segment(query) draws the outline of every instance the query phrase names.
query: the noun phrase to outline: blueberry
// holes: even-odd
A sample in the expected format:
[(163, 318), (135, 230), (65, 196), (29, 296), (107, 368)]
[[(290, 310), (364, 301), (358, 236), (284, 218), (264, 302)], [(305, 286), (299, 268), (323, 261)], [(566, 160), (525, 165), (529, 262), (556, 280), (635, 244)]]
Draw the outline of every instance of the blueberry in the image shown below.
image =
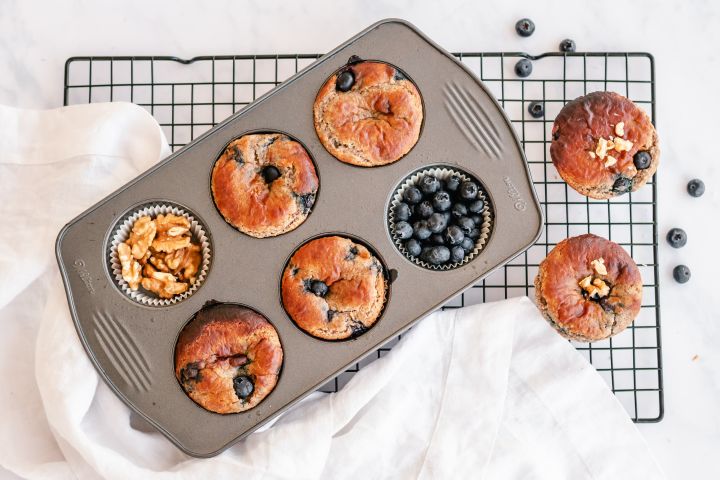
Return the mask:
[(575, 42), (571, 39), (565, 39), (559, 44), (559, 48), (561, 52), (575, 52), (576, 50), (576, 46)]
[(302, 195), (298, 197), (300, 206), (304, 212), (309, 212), (315, 202), (315, 195), (311, 193), (312, 194), (308, 194)]
[(456, 221), (456, 225), (461, 229), (464, 234), (469, 234), (476, 227), (475, 222), (471, 219), (467, 217), (462, 217)]
[(453, 225), (448, 227), (445, 233), (445, 239), (448, 245), (457, 245), (461, 244), (465, 236), (464, 233), (460, 227)]
[(405, 243), (405, 247), (409, 255), (416, 257), (421, 254), (422, 246), (418, 240), (414, 239), (410, 239)]
[(452, 219), (452, 215), (450, 211), (445, 211), (447, 212), (441, 212), (441, 214), (444, 218), (446, 223), (446, 225), (450, 223)]
[(439, 234), (434, 234), (429, 238), (430, 242), (436, 245), (444, 245), (445, 241), (443, 235)]
[(456, 191), (459, 187), (461, 183), (461, 178), (457, 175), (453, 175), (451, 176), (445, 180), (445, 186), (446, 190), (452, 192)]
[(626, 193), (630, 191), (632, 186), (632, 180), (626, 177), (621, 176), (617, 178), (617, 179), (614, 183), (612, 188), (613, 192), (618, 194), (622, 194)]
[(411, 211), (409, 206), (405, 203), (400, 203), (395, 206), (394, 212), (395, 218), (400, 221), (407, 221), (411, 215)]
[(516, 63), (515, 68), (515, 72), (519, 77), (524, 78), (529, 76), (532, 72), (533, 67), (532, 63), (529, 59), (523, 58)]
[(328, 292), (328, 286), (324, 282), (317, 280), (313, 280), (310, 286), (310, 291), (317, 296), (322, 297), (326, 296)]
[(354, 85), (355, 79), (354, 75), (352, 71), (348, 69), (343, 71), (337, 75), (336, 84), (336, 88), (338, 91), (345, 92), (349, 91), (352, 87)]
[(451, 251), (451, 260), (455, 263), (460, 262), (464, 259), (465, 255), (465, 251), (462, 246), (458, 245), (459, 246), (454, 246)]
[(533, 34), (535, 29), (535, 25), (533, 21), (527, 18), (522, 18), (524, 19), (519, 20), (515, 25), (516, 32), (523, 37), (528, 37)]
[(429, 263), (434, 265), (438, 265), (442, 264), (446, 262), (450, 259), (450, 251), (447, 247), (443, 246), (436, 246), (431, 248), (427, 251), (422, 259)]
[(280, 171), (274, 166), (270, 165), (265, 167), (261, 170), (261, 174), (263, 178), (267, 184), (271, 184), (275, 180), (280, 177)]
[(464, 181), (460, 187), (460, 197), (465, 200), (472, 200), (476, 198), (479, 190), (477, 185), (473, 182), (469, 181)]
[(633, 162), (637, 170), (642, 170), (647, 169), (650, 165), (652, 161), (651, 155), (646, 151), (638, 151), (633, 157)]
[(407, 203), (414, 204), (418, 203), (422, 200), (423, 196), (421, 191), (413, 186), (406, 189), (403, 196)]
[(668, 243), (674, 248), (680, 248), (686, 245), (687, 241), (687, 236), (686, 232), (682, 229), (678, 228), (673, 228), (668, 231), (666, 238)]
[(694, 197), (699, 197), (703, 195), (705, 190), (705, 186), (703, 181), (699, 179), (694, 179), (689, 182), (687, 186), (687, 190), (690, 195)]
[(689, 267), (682, 265), (677, 265), (673, 270), (673, 277), (677, 282), (682, 284), (687, 282), (690, 280), (691, 274)]
[(468, 213), (468, 209), (464, 204), (458, 203), (452, 206), (452, 216), (457, 219), (467, 215)]
[(236, 394), (239, 399), (243, 400), (250, 396), (253, 393), (254, 387), (252, 380), (248, 377), (243, 375), (244, 376), (238, 376), (233, 379), (233, 387)]
[(452, 204), (450, 196), (447, 192), (443, 191), (438, 191), (433, 197), (433, 205), (436, 211), (440, 212), (444, 212), (450, 208)]
[(465, 235), (468, 237), (474, 240), (478, 238), (480, 236), (480, 232), (478, 228), (476, 228), (467, 234)]
[(437, 192), (440, 188), (440, 182), (435, 176), (431, 175), (427, 175), (422, 177), (418, 183), (420, 188), (423, 193), (427, 194), (431, 194)]
[(484, 209), (485, 205), (483, 200), (481, 199), (477, 199), (469, 204), (468, 206), (468, 210), (472, 213), (476, 213), (477, 214), (481, 213)]
[(406, 240), (411, 238), (413, 234), (413, 230), (410, 224), (405, 221), (402, 221), (395, 224), (394, 232), (397, 237), (402, 240)]
[(479, 215), (473, 215), (469, 217), (475, 224), (476, 226), (480, 226), (483, 222), (483, 218)]
[(348, 60), (347, 63), (349, 65), (359, 63), (363, 61), (363, 59), (357, 55), (351, 55)]
[(531, 117), (538, 119), (544, 117), (544, 106), (542, 102), (538, 101), (532, 101), (528, 106), (528, 111)]
[(414, 223), (413, 226), (414, 233), (413, 237), (419, 240), (424, 240), (430, 237), (432, 233), (429, 228), (427, 220), (421, 220)]
[(433, 213), (427, 221), (427, 225), (432, 233), (439, 233), (445, 229), (447, 225), (447, 221), (443, 215), (439, 213)]
[(463, 240), (460, 245), (466, 252), (469, 252), (473, 250), (475, 246), (475, 241), (474, 243), (473, 239), (468, 236), (466, 236)]
[(416, 206), (415, 210), (415, 214), (423, 218), (427, 218), (431, 216), (434, 212), (433, 206), (430, 201), (426, 200)]

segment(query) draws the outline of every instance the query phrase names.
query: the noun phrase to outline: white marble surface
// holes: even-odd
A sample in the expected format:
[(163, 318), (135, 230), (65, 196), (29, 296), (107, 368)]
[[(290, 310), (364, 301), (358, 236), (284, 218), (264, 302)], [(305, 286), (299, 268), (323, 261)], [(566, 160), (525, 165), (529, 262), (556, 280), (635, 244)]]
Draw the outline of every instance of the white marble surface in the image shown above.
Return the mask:
[[(665, 395), (665, 419), (659, 424), (638, 425), (670, 478), (719, 478), (720, 466), (713, 456), (720, 448), (720, 367), (720, 307), (715, 298), (720, 267), (717, 252), (720, 173), (714, 141), (720, 130), (720, 91), (717, 87), (720, 70), (720, 3), (711, 1), (683, 2), (640, 1), (636, 2), (535, 2), (527, 6), (518, 1), (341, 1), (333, 0), (296, 2), (267, 0), (198, 2), (190, 1), (30, 1), (0, 0), (0, 103), (27, 108), (50, 108), (62, 105), (63, 64), (67, 57), (75, 55), (169, 54), (184, 57), (206, 54), (324, 52), (380, 18), (395, 17), (407, 18), (448, 50), (541, 52), (555, 50), (561, 38), (575, 38), (580, 51), (649, 51), (656, 57), (658, 127), (663, 141), (663, 158), (659, 176), (660, 268)], [(674, 225), (688, 231), (689, 244), (681, 250), (670, 249), (661, 237)], [(537, 24), (537, 32), (526, 40), (513, 33), (514, 21), (523, 16), (531, 17)], [(702, 199), (691, 199), (684, 191), (686, 182), (695, 176), (705, 180), (708, 190)], [(690, 265), (694, 277), (683, 287), (673, 282), (670, 270), (678, 263)]]

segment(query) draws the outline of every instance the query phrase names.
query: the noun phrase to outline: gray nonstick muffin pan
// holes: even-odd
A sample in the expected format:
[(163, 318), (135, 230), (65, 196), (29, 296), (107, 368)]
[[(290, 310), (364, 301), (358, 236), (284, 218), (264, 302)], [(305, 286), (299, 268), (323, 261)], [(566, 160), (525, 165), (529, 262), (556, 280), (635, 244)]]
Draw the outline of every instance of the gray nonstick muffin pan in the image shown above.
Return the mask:
[[(58, 235), (56, 252), (71, 312), (81, 341), (102, 378), (122, 400), (188, 454), (202, 458), (216, 455), (293, 405), (327, 381), (532, 245), (541, 233), (542, 216), (521, 147), (509, 121), (489, 91), (469, 70), (407, 22), (391, 19), (373, 25), (112, 194), (70, 222)], [(222, 415), (206, 411), (187, 396), (174, 376), (174, 348), (179, 332), (200, 308), (210, 300), (244, 304), (265, 315), (278, 331), (285, 357), (277, 386), (258, 406), (244, 413)], [(371, 168), (356, 167), (338, 161), (325, 150), (315, 134), (312, 115), (315, 96), (326, 79), (345, 64), (351, 55), (391, 63), (403, 71), (417, 86), (424, 101), (424, 124), (417, 144), (405, 157), (389, 166)], [(242, 234), (226, 223), (213, 204), (209, 172), (228, 142), (251, 131), (281, 131), (302, 142), (314, 160), (321, 183), (311, 215), (296, 230), (276, 237), (259, 239)], [(332, 342), (316, 339), (301, 331), (283, 310), (279, 283), (288, 257), (308, 239), (334, 233), (357, 238), (372, 248), (386, 266), (391, 282), (383, 315), (371, 329), (352, 340)], [(480, 180), (493, 208), (493, 228), (485, 247), (472, 261), (449, 271), (428, 270), (411, 262), (398, 251), (390, 236), (386, 212), (396, 188), (410, 173), (429, 165), (461, 169)], [(211, 245), (212, 257), (207, 276), (196, 292), (185, 299), (168, 306), (143, 305), (127, 297), (115, 283), (108, 261), (108, 247), (116, 226), (143, 205), (164, 203), (179, 206), (203, 224)]]

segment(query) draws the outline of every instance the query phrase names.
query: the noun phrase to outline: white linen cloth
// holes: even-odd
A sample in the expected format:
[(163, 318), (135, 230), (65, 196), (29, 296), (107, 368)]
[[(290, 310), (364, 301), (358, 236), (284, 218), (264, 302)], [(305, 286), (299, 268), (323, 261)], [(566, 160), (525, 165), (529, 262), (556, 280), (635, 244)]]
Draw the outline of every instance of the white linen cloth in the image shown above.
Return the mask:
[(547, 479), (616, 478), (663, 478), (660, 469), (627, 414), (592, 367), (547, 325), (527, 297), (436, 313), (421, 322), (387, 355), (362, 370), (338, 394), (316, 395), (293, 409), (267, 430), (257, 432), (219, 456), (209, 459), (195, 459), (184, 455), (159, 433), (131, 429), (129, 409), (99, 380), (74, 331), (54, 255), (54, 242), (61, 225), (169, 153), (161, 128), (143, 109), (130, 104), (97, 104), (46, 111), (28, 111), (0, 107), (0, 331), (0, 467), (22, 478), (143, 478), (293, 478), (533, 478)]

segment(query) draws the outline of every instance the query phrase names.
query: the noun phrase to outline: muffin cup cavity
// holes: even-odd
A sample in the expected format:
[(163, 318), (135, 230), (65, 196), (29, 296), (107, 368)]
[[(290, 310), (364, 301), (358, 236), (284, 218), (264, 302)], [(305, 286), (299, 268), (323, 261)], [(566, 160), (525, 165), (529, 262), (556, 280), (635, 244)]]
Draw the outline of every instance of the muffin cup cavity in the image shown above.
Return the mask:
[[(442, 166), (419, 169), (404, 179), (396, 189), (390, 201), (387, 213), (387, 219), (389, 232), (395, 246), (405, 258), (426, 269), (438, 271), (448, 271), (465, 265), (478, 256), (485, 246), (490, 236), (493, 226), (493, 210), (485, 188), (482, 182), (474, 176), (458, 168)], [(417, 186), (420, 179), (430, 174), (443, 181), (453, 175), (459, 176), (462, 181), (472, 181), (478, 185), (479, 191), (476, 198), (482, 200), (485, 205), (481, 214), (483, 221), (479, 228), (480, 234), (475, 243), (474, 249), (464, 257), (461, 262), (450, 263), (442, 265), (433, 265), (424, 261), (419, 257), (412, 256), (405, 247), (404, 242), (396, 233), (395, 224), (396, 224), (395, 209), (398, 204), (403, 202), (403, 195), (408, 188)]]
[[(169, 202), (153, 202), (133, 209), (120, 218), (113, 228), (107, 248), (107, 259), (109, 272), (114, 283), (126, 297), (135, 302), (144, 305), (154, 307), (166, 307), (181, 302), (195, 293), (207, 277), (212, 258), (212, 251), (210, 239), (203, 224), (185, 208)], [(154, 219), (161, 215), (171, 214), (189, 219), (193, 243), (201, 246), (201, 262), (195, 282), (184, 293), (176, 295), (169, 299), (164, 299), (140, 286), (137, 290), (132, 290), (122, 276), (122, 268), (118, 255), (118, 245), (128, 239), (134, 223), (142, 216), (148, 216)]]
[[(397, 277), (397, 272), (389, 270), (384, 260), (378, 253), (376, 249), (366, 241), (351, 234), (339, 232), (331, 232), (317, 235), (307, 239), (298, 245), (287, 258), (281, 273), (279, 281), (280, 303), (287, 316), (294, 325), (303, 333), (317, 340), (328, 342), (341, 342), (355, 340), (362, 336), (379, 323), (384, 314), (391, 297), (391, 284), (394, 279), (393, 274)], [(367, 249), (370, 254), (379, 262), (382, 276), (384, 280), (384, 287), (382, 295), (382, 306), (374, 320), (369, 326), (358, 326), (357, 330), (353, 329), (353, 333), (346, 337), (329, 338), (330, 337), (312, 333), (309, 329), (304, 328), (293, 316), (288, 309), (283, 292), (283, 278), (291, 263), (292, 259), (299, 250), (305, 246), (313, 242), (328, 237), (338, 237), (350, 241)]]

